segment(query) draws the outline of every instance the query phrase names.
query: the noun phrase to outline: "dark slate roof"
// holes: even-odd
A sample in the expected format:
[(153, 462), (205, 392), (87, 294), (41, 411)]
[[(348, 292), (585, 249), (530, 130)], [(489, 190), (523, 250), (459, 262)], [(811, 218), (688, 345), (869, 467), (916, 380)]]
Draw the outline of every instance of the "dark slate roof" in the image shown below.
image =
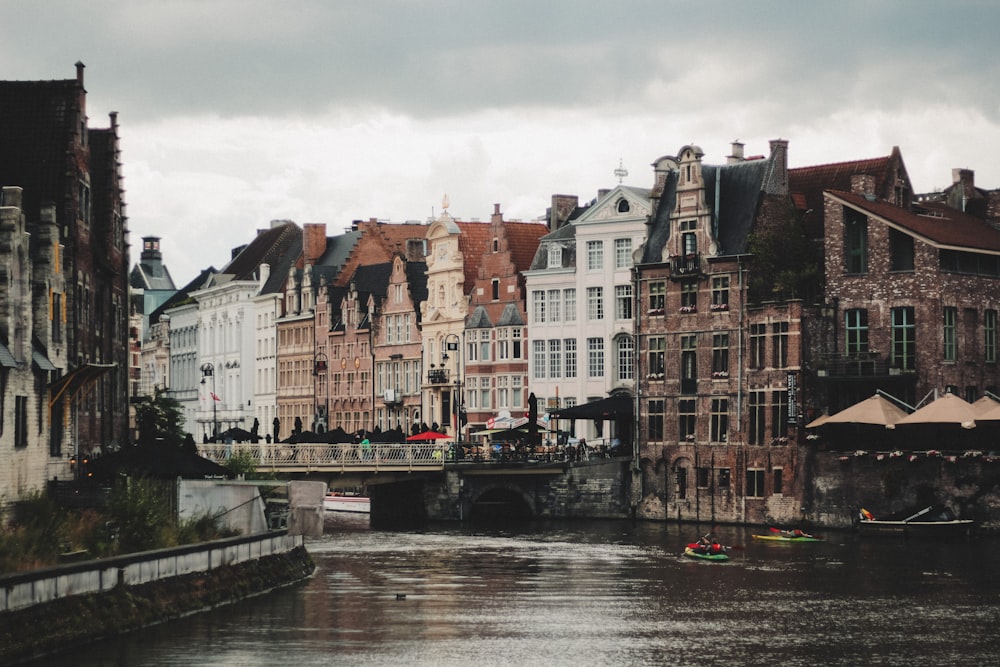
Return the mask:
[(647, 236), (641, 260), (642, 264), (655, 264), (663, 261), (662, 254), (664, 248), (670, 237), (670, 216), (676, 205), (676, 187), (679, 177), (679, 171), (669, 171), (666, 176), (662, 193), (657, 207), (647, 228)]
[[(708, 208), (715, 211), (712, 222), (718, 242), (718, 254), (725, 256), (746, 253), (748, 237), (755, 221), (766, 177), (772, 167), (772, 160), (768, 158), (723, 165), (702, 164), (701, 171), (704, 184), (705, 202)], [(663, 250), (670, 236), (669, 222), (676, 203), (677, 173), (671, 172), (667, 176), (662, 195), (647, 233), (647, 240), (643, 252), (642, 263), (657, 263), (663, 261)]]
[(466, 329), (477, 329), (492, 328), (493, 325), (484, 306), (480, 305), (475, 307), (466, 324)]
[(416, 322), (419, 324), (421, 320), (421, 314), (420, 304), (427, 300), (428, 296), (427, 281), (427, 266), (426, 261), (407, 261), (405, 269), (409, 286), (410, 296), (413, 303), (416, 316)]
[(201, 289), (207, 285), (213, 275), (217, 273), (215, 267), (208, 267), (200, 272), (195, 278), (175, 292), (175, 293), (149, 315), (149, 320), (150, 324), (157, 323), (164, 312), (181, 304), (189, 299), (191, 292)]
[(519, 310), (515, 304), (509, 303), (505, 306), (497, 325), (498, 327), (521, 326), (527, 325)]
[(898, 227), (909, 231), (932, 245), (943, 247), (960, 248), (972, 251), (1000, 252), (1000, 231), (978, 217), (955, 210), (942, 203), (916, 204), (911, 211), (880, 200), (871, 200), (863, 196), (848, 192), (832, 191), (831, 194), (853, 207), (879, 217)]
[(392, 261), (378, 264), (359, 266), (354, 273), (351, 279), (358, 293), (359, 307), (363, 310), (367, 305), (368, 297), (374, 295), (377, 299), (386, 297), (392, 272)]
[(547, 263), (547, 242), (554, 241), (559, 241), (563, 242), (562, 266), (567, 267), (575, 266), (575, 243), (574, 243), (576, 228), (575, 224), (568, 223), (558, 229), (545, 235), (539, 240), (539, 244), (534, 257), (530, 265), (530, 270), (540, 270), (548, 268)]
[(302, 247), (302, 229), (293, 222), (286, 222), (262, 231), (247, 245), (221, 270), (220, 274), (230, 275), (235, 280), (252, 280), (258, 278), (260, 265), (264, 263), (271, 265), (271, 276), (275, 276), (277, 266), (286, 266), (285, 274), (279, 276), (282, 282), (287, 278), (288, 272), (301, 253)]
[(745, 253), (747, 248), (747, 241), (756, 217), (766, 177), (772, 166), (772, 160), (768, 158), (763, 160), (754, 160), (719, 166), (702, 166), (702, 174), (705, 185), (706, 204), (711, 208), (715, 208), (716, 182), (720, 180), (718, 201), (719, 207), (716, 212), (715, 223), (720, 255), (733, 255)]
[(152, 290), (172, 290), (176, 289), (173, 281), (168, 269), (161, 262), (147, 263), (140, 262), (134, 266), (130, 274), (130, 286), (137, 289)]
[(72, 171), (73, 158), (70, 152), (73, 140), (83, 87), (76, 79), (48, 81), (0, 81), (0, 185), (22, 186), (23, 190), (23, 207), (29, 220), (38, 219), (41, 203), (47, 200), (55, 202), (61, 220), (65, 208), (62, 204), (69, 193), (64, 191), (67, 172)]

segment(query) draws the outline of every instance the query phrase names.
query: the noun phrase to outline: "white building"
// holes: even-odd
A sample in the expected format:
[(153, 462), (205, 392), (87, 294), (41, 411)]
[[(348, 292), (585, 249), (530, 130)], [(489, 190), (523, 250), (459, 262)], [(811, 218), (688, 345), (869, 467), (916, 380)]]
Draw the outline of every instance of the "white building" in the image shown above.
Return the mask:
[[(528, 296), (529, 384), (539, 401), (539, 412), (587, 403), (618, 393), (635, 394), (635, 381), (633, 256), (645, 240), (646, 222), (652, 211), (650, 190), (621, 185), (603, 194), (582, 215), (543, 237), (530, 270), (525, 273)], [(580, 420), (575, 426), (564, 422), (558, 426), (592, 442), (611, 433), (598, 433), (594, 421)]]

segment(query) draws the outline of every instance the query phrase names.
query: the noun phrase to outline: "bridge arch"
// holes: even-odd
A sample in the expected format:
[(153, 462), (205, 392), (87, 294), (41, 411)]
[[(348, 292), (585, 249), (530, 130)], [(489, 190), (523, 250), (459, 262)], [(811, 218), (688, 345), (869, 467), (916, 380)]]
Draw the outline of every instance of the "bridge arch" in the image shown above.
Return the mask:
[(480, 519), (492, 520), (499, 519), (527, 519), (534, 518), (536, 514), (532, 500), (528, 494), (518, 487), (513, 485), (491, 485), (486, 487), (470, 499), (471, 518), (475, 520)]

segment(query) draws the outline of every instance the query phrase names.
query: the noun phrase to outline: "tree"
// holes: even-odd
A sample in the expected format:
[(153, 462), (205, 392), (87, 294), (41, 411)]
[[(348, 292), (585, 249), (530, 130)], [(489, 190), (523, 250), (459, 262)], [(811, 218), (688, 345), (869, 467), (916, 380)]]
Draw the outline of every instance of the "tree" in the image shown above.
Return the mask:
[(823, 258), (820, 246), (805, 235), (802, 225), (794, 214), (781, 215), (777, 221), (751, 234), (748, 241), (749, 250), (753, 257), (748, 289), (750, 301), (754, 303), (791, 299), (802, 299), (810, 303), (822, 294), (823, 270)]
[(176, 400), (166, 395), (165, 390), (157, 388), (153, 397), (137, 404), (136, 409), (136, 420), (139, 432), (138, 437), (138, 444), (142, 445), (163, 444), (168, 446), (180, 448), (184, 443), (186, 434), (183, 428), (184, 420), (179, 404)]

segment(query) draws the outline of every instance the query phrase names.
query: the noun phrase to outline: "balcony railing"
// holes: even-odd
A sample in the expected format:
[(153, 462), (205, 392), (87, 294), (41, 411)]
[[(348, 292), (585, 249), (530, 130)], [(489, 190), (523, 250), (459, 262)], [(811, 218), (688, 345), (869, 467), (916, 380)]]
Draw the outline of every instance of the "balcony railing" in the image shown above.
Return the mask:
[(670, 260), (671, 273), (675, 275), (690, 275), (697, 274), (700, 269), (699, 253), (688, 253), (690, 254), (671, 256)]
[(854, 377), (872, 377), (887, 376), (891, 374), (889, 360), (876, 352), (870, 352), (857, 355), (825, 355), (820, 366), (817, 370), (820, 376), (845, 378)]
[(428, 371), (428, 382), (431, 384), (449, 384), (449, 369), (432, 369)]

